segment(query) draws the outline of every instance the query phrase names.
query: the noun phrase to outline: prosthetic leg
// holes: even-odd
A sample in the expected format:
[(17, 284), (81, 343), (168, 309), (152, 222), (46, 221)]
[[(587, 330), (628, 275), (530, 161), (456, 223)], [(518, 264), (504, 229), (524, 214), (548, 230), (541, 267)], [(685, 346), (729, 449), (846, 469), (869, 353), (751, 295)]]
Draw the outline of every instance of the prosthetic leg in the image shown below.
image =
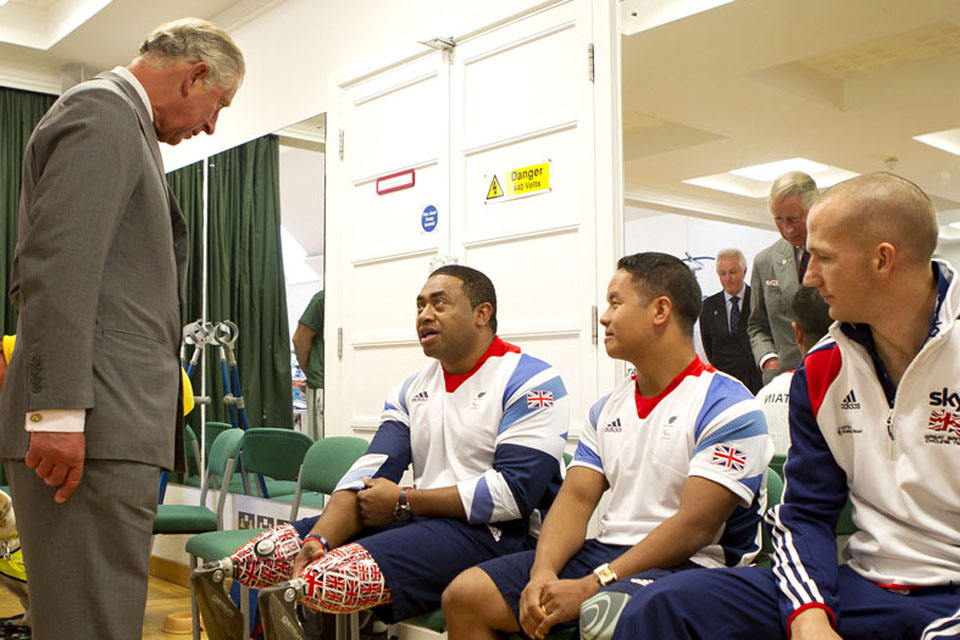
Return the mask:
[(292, 571), (294, 561), (301, 547), (301, 541), (292, 525), (288, 524), (263, 532), (238, 549), (232, 556), (207, 563), (191, 572), (191, 581), (210, 640), (244, 640), (246, 621), (250, 616), (244, 616), (227, 593), (225, 586), (227, 579), (234, 579), (243, 585), (241, 600), (245, 611), (248, 602), (246, 587), (261, 588), (273, 585), (288, 578)]
[(226, 587), (227, 578), (232, 577), (233, 569), (231, 558), (227, 558), (217, 561), (209, 562), (194, 570), (191, 575), (191, 583), (206, 630), (209, 640), (244, 640), (244, 624), (242, 614), (228, 594)]
[(303, 596), (307, 582), (300, 577), (259, 591), (258, 602), (265, 640), (308, 640), (297, 614), (297, 603)]

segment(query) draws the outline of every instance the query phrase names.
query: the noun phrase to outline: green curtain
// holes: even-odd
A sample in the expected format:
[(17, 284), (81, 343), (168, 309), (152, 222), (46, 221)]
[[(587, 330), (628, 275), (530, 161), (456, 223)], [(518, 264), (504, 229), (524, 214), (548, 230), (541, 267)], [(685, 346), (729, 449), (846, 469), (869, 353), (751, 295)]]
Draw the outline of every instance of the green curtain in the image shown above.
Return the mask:
[(0, 297), (0, 318), (3, 334), (11, 334), (15, 331), (17, 314), (7, 296), (12, 261), (17, 238), (18, 203), (22, 177), (22, 162), (27, 142), (32, 131), (43, 115), (56, 100), (56, 96), (0, 87), (0, 247), (3, 251), (4, 260), (0, 260), (0, 283), (2, 290)]
[[(178, 200), (186, 221), (189, 236), (190, 248), (186, 275), (184, 304), (181, 322), (185, 324), (202, 318), (203, 311), (202, 302), (203, 208), (203, 165), (201, 161), (166, 174), (171, 191)], [(195, 410), (186, 419), (197, 434), (200, 426), (200, 410)], [(200, 375), (195, 373), (193, 377), (196, 395), (200, 394)], [(188, 360), (193, 354), (191, 346), (184, 354)], [(208, 355), (214, 352), (208, 347)]]
[(190, 243), (188, 266), (186, 276), (184, 305), (182, 317), (182, 325), (202, 318), (202, 278), (203, 192), (203, 167), (201, 161), (166, 174), (171, 191), (178, 200), (186, 221)]
[[(292, 427), (291, 345), (288, 325), (280, 231), (279, 152), (278, 137), (268, 135), (209, 158), (208, 239), (208, 319), (212, 322), (231, 320), (240, 328), (237, 353), (246, 409), (251, 426)], [(208, 354), (208, 389), (215, 400), (207, 414), (209, 420), (225, 421), (228, 413), (222, 403), (223, 386), (216, 354), (211, 350)]]

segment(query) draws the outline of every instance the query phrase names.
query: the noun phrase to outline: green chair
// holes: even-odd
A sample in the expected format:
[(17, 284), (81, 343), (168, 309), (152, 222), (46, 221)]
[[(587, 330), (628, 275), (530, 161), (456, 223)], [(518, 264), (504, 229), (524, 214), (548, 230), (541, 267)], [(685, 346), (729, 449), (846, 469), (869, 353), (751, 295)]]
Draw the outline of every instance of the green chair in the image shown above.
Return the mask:
[(784, 467), (786, 460), (786, 454), (774, 454), (774, 455), (769, 465), (780, 477), (780, 478), (784, 478)]
[[(306, 503), (303, 496), (315, 493), (328, 495), (332, 493), (340, 479), (360, 456), (365, 454), (368, 444), (364, 439), (351, 437), (328, 437), (313, 443), (303, 457), (303, 464), (298, 476), (295, 493), (290, 497), (291, 507), (289, 518), (292, 522), (297, 518), (300, 505)], [(185, 547), (191, 558), (191, 569), (197, 566), (196, 558), (204, 562), (218, 560), (225, 557), (266, 529), (243, 529), (241, 530), (213, 531), (196, 535), (187, 540)], [(248, 588), (241, 587), (241, 607), (243, 612), (245, 637), (249, 637)], [(191, 582), (192, 609), (196, 620), (196, 602)], [(194, 623), (194, 639), (199, 638), (199, 626)], [(250, 433), (261, 429), (250, 429), (244, 437), (245, 440)]]
[(856, 533), (859, 529), (854, 522), (852, 516), (852, 503), (848, 495), (845, 505), (840, 514), (835, 531), (836, 536), (848, 536)]
[(296, 493), (297, 481), (305, 455), (314, 442), (307, 434), (291, 429), (257, 427), (245, 431), (241, 445), (241, 454), (242, 469), (245, 474), (255, 473), (263, 476), (267, 490), (267, 495), (262, 497), (273, 498)]
[[(784, 483), (781, 477), (774, 468), (768, 467), (766, 472), (767, 480), (767, 507), (768, 511), (781, 503), (784, 489)], [(762, 547), (757, 560), (757, 565), (763, 567), (770, 567), (771, 561), (774, 550), (770, 534), (769, 526), (765, 521), (761, 523), (762, 531)]]
[(215, 531), (222, 528), (224, 508), (226, 493), (221, 491), (217, 501), (216, 511), (210, 509), (206, 506), (209, 489), (214, 476), (228, 483), (233, 472), (242, 434), (238, 430), (238, 434), (229, 434), (219, 438), (212, 450), (209, 464), (202, 484), (199, 505), (159, 505), (153, 528), (154, 534), (185, 534)]
[[(205, 459), (209, 460), (213, 444), (219, 434), (233, 428), (230, 424), (221, 422), (209, 421), (205, 423), (206, 438), (205, 439)], [(229, 488), (229, 493), (246, 493), (244, 486), (245, 478), (239, 473), (235, 473), (230, 483)], [(203, 474), (197, 475), (189, 475), (185, 478), (184, 483), (189, 486), (200, 486)], [(197, 461), (195, 466), (199, 469), (199, 440), (191, 429), (194, 439), (198, 443), (193, 454), (188, 450), (187, 454), (189, 466), (189, 460), (194, 457)]]
[(356, 460), (366, 452), (368, 445), (367, 441), (361, 438), (349, 437), (328, 437), (315, 442), (306, 453), (298, 479), (295, 494), (277, 497), (278, 502), (288, 502), (292, 504), (291, 513), (296, 515), (301, 505), (320, 508), (324, 507), (324, 497), (332, 494), (341, 477), (346, 473)]

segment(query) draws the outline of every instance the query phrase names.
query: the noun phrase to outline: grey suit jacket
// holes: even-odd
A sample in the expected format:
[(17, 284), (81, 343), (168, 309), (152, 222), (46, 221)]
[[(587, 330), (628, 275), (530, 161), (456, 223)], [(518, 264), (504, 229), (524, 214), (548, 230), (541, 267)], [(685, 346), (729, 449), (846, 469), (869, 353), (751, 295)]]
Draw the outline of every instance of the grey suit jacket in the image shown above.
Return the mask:
[(751, 280), (752, 294), (750, 317), (747, 328), (754, 357), (758, 364), (761, 356), (773, 352), (779, 356), (781, 370), (762, 371), (764, 384), (783, 371), (793, 369), (799, 364), (802, 355), (796, 343), (792, 327), (792, 301), (800, 285), (797, 275), (794, 248), (785, 240), (781, 238), (755, 256)]
[(132, 460), (170, 468), (174, 465), (182, 413), (180, 406), (179, 344), (182, 290), (187, 258), (187, 232), (182, 213), (167, 188), (157, 138), (148, 112), (133, 87), (117, 74), (105, 73), (66, 92), (51, 108), (32, 133), (24, 159), (17, 242), (9, 295), (19, 311), (17, 343), (0, 399), (0, 457), (23, 458), (29, 442), (23, 426), (27, 410), (86, 408), (86, 456), (90, 458)]

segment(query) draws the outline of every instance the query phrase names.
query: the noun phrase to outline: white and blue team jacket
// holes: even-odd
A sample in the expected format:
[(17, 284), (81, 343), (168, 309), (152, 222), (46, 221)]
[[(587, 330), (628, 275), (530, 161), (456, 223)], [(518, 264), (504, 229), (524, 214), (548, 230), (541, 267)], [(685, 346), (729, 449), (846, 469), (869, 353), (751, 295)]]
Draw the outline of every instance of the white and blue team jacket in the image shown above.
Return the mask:
[(769, 514), (776, 551), (774, 572), (780, 589), (781, 618), (787, 627), (798, 613), (812, 606), (826, 609), (836, 625), (838, 567), (835, 526), (849, 494), (858, 531), (850, 537), (843, 552), (851, 569), (880, 586), (899, 589), (960, 583), (960, 322), (960, 284), (955, 271), (946, 263), (935, 261), (932, 266), (938, 284), (936, 305), (931, 318), (928, 338), (895, 389), (875, 350), (870, 326), (834, 323), (829, 334), (809, 352), (795, 374), (790, 393), (791, 446), (785, 468), (786, 487), (783, 504)]
[(472, 370), (462, 375), (448, 375), (437, 360), (396, 387), (384, 404), (382, 422), (365, 455), (358, 459), (337, 485), (337, 489), (363, 489), (362, 477), (385, 477), (397, 483), (412, 462), (415, 488), (428, 489), (456, 485), (470, 524), (478, 524), (529, 518), (533, 533), (538, 532), (540, 520), (556, 495), (562, 478), (562, 455), (569, 424), (569, 400), (562, 380), (555, 368), (497, 337)]
[(681, 495), (689, 476), (700, 476), (724, 486), (739, 498), (739, 504), (712, 542), (699, 550), (689, 559), (707, 568), (742, 566), (751, 563), (761, 546), (760, 518), (766, 507), (766, 470), (774, 450), (759, 403), (741, 382), (695, 359), (660, 395), (650, 398), (637, 394), (635, 376), (626, 379), (591, 407), (588, 427), (583, 430), (572, 465), (583, 466), (603, 474), (609, 483), (612, 495), (601, 520), (598, 542), (614, 545), (635, 545), (678, 510)]

